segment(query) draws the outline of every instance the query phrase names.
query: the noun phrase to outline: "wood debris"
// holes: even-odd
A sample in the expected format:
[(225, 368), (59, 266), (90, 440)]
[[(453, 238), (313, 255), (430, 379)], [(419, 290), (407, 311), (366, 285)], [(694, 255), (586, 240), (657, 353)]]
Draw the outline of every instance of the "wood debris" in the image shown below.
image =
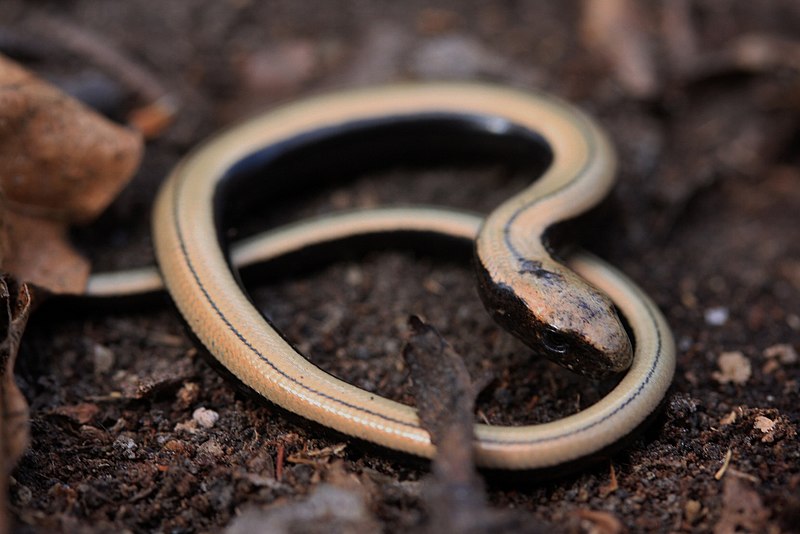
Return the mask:
[(729, 448), (726, 453), (721, 466), (715, 474), (714, 477), (716, 480), (720, 480), (724, 475), (728, 468), (732, 457), (732, 449)]
[(645, 14), (638, 3), (632, 0), (608, 0), (604, 1), (584, 0), (582, 18), (582, 36), (587, 47), (603, 56), (610, 66), (617, 81), (634, 98), (649, 99), (655, 96), (660, 85), (653, 50), (652, 38), (648, 30)]
[(474, 404), (477, 393), (462, 359), (433, 327), (413, 316), (409, 319), (410, 335), (403, 354), (410, 370), (421, 424), (431, 434), (431, 440), (438, 448), (432, 464), (432, 477), (426, 488), (429, 517), (427, 532), (461, 532), (468, 533), (497, 532), (545, 532), (552, 527), (525, 515), (507, 511), (501, 512), (492, 510), (489, 506), (480, 480), (475, 469), (473, 448)]
[(4, 316), (0, 321), (0, 397), (0, 451), (1, 455), (0, 490), (0, 532), (6, 532), (7, 524), (6, 505), (7, 477), (28, 446), (30, 439), (29, 421), (30, 417), (29, 408), (26, 400), (16, 383), (14, 377), (14, 368), (22, 336), (30, 314), (32, 305), (31, 292), (26, 285), (18, 285), (12, 277), (1, 275), (0, 280), (0, 301)]

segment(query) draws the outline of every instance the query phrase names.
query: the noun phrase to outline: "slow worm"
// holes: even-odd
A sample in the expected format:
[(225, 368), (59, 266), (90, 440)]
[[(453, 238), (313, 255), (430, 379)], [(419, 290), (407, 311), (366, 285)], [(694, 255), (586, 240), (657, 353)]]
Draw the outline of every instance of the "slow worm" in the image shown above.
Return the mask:
[[(671, 382), (675, 363), (673, 338), (663, 317), (651, 300), (629, 279), (599, 259), (582, 253), (572, 256), (567, 264), (553, 258), (548, 232), (554, 224), (575, 217), (596, 205), (608, 192), (614, 181), (615, 159), (608, 140), (591, 119), (569, 105), (543, 95), (470, 83), (396, 86), (351, 91), (290, 104), (236, 126), (197, 148), (176, 167), (159, 193), (153, 216), (153, 234), (161, 278), (189, 326), (213, 356), (249, 387), (284, 408), (339, 431), (401, 451), (428, 457), (435, 453), (428, 434), (420, 425), (414, 409), (348, 384), (321, 370), (297, 352), (266, 320), (246, 296), (230, 266), (271, 259), (318, 244), (359, 235), (400, 232), (435, 233), (474, 241), (479, 291), (487, 309), (499, 323), (538, 352), (571, 369), (593, 378), (627, 371), (617, 386), (599, 402), (573, 415), (545, 424), (515, 427), (475, 425), (477, 462), (485, 466), (513, 469), (552, 466), (595, 453), (634, 430), (659, 404)], [(443, 154), (461, 158), (489, 154), (505, 159), (538, 159), (548, 164), (544, 173), (533, 184), (504, 202), (484, 220), (461, 211), (433, 208), (390, 208), (352, 212), (299, 222), (252, 239), (227, 251), (223, 233), (228, 193), (267, 189), (266, 209), (292, 181), (309, 188), (305, 180), (317, 175), (334, 175), (365, 161), (386, 166)], [(104, 295), (158, 288), (160, 280), (155, 270), (93, 276), (87, 294)], [(616, 310), (623, 314), (636, 342), (632, 345)]]

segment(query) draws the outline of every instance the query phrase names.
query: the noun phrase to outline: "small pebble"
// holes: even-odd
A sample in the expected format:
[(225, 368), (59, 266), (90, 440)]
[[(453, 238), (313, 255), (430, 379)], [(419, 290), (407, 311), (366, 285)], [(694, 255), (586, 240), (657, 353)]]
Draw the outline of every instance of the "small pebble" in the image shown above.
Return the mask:
[(688, 500), (685, 505), (685, 509), (684, 510), (686, 519), (690, 524), (695, 523), (700, 516), (702, 510), (702, 506), (700, 502), (696, 500)]
[(708, 325), (713, 326), (721, 326), (725, 324), (728, 320), (729, 316), (729, 310), (724, 307), (714, 307), (706, 310), (704, 315), (705, 321)]
[(200, 393), (200, 388), (198, 384), (193, 382), (186, 382), (181, 388), (176, 395), (178, 408), (187, 408), (196, 402)]
[(13, 492), (16, 498), (14, 499), (15, 503), (19, 506), (24, 506), (28, 504), (32, 499), (33, 495), (31, 489), (24, 485), (18, 484), (13, 488)]
[(212, 410), (202, 407), (196, 409), (193, 413), (192, 417), (195, 422), (200, 426), (207, 429), (211, 428), (215, 425), (219, 418), (219, 414)]
[(495, 68), (502, 63), (502, 59), (496, 57), (482, 46), (480, 42), (464, 35), (451, 34), (430, 39), (422, 43), (411, 57), (410, 68), (413, 73), (424, 79), (461, 79), (474, 77), (483, 72)]
[(270, 93), (284, 94), (294, 90), (313, 76), (318, 66), (317, 52), (313, 42), (304, 40), (292, 40), (257, 50), (243, 58), (240, 67), (242, 81), (252, 91), (264, 91)]
[(798, 362), (798, 353), (792, 345), (788, 344), (776, 344), (765, 349), (763, 354), (766, 358), (773, 359), (777, 359), (782, 364), (793, 364)]
[(347, 269), (345, 275), (345, 279), (347, 284), (352, 287), (357, 287), (362, 284), (364, 280), (364, 276), (362, 271), (360, 267), (356, 265), (350, 265)]
[(108, 347), (95, 343), (92, 350), (94, 373), (97, 374), (104, 374), (109, 372), (113, 368), (115, 361), (115, 355)]
[(118, 436), (113, 445), (115, 449), (122, 453), (125, 458), (130, 459), (135, 459), (136, 457), (135, 450), (137, 449), (137, 445), (133, 439), (123, 435)]

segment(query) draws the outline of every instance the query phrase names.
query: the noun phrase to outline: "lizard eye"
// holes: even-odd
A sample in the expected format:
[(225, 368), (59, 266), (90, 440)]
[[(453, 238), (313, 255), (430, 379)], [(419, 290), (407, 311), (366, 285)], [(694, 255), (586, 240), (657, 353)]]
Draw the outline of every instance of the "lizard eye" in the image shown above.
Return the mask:
[(547, 327), (541, 335), (541, 342), (548, 351), (558, 354), (563, 354), (567, 352), (569, 346), (569, 342), (566, 335), (551, 327)]

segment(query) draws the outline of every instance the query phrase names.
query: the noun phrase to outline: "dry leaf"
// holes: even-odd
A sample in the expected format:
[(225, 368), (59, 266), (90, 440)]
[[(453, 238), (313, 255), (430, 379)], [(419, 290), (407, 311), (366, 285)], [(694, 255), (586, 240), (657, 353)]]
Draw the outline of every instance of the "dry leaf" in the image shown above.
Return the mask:
[(612, 493), (618, 490), (619, 486), (615, 470), (613, 464), (610, 464), (609, 478), (609, 482), (601, 486), (598, 493), (601, 498), (605, 498)]
[(29, 281), (57, 292), (81, 292), (89, 268), (65, 240), (67, 224), (85, 223), (97, 216), (115, 197), (138, 167), (143, 147), (140, 134), (110, 122), (6, 58), (0, 56), (0, 187), (2, 194), (2, 267), (24, 281)]
[(5, 241), (0, 262), (3, 270), (13, 274), (19, 278), (43, 287), (54, 293), (81, 293), (89, 276), (90, 268), (88, 261), (69, 244), (67, 225), (61, 221), (56, 221), (7, 210), (4, 214), (2, 229)]
[(98, 215), (118, 193), (138, 166), (142, 151), (141, 137), (137, 133), (108, 121), (80, 103), (39, 79), (18, 65), (0, 55), (0, 107), (3, 119), (0, 123), (0, 166), (3, 170), (1, 183), (6, 201), (15, 206), (15, 211), (40, 214), (77, 223), (89, 221)]

